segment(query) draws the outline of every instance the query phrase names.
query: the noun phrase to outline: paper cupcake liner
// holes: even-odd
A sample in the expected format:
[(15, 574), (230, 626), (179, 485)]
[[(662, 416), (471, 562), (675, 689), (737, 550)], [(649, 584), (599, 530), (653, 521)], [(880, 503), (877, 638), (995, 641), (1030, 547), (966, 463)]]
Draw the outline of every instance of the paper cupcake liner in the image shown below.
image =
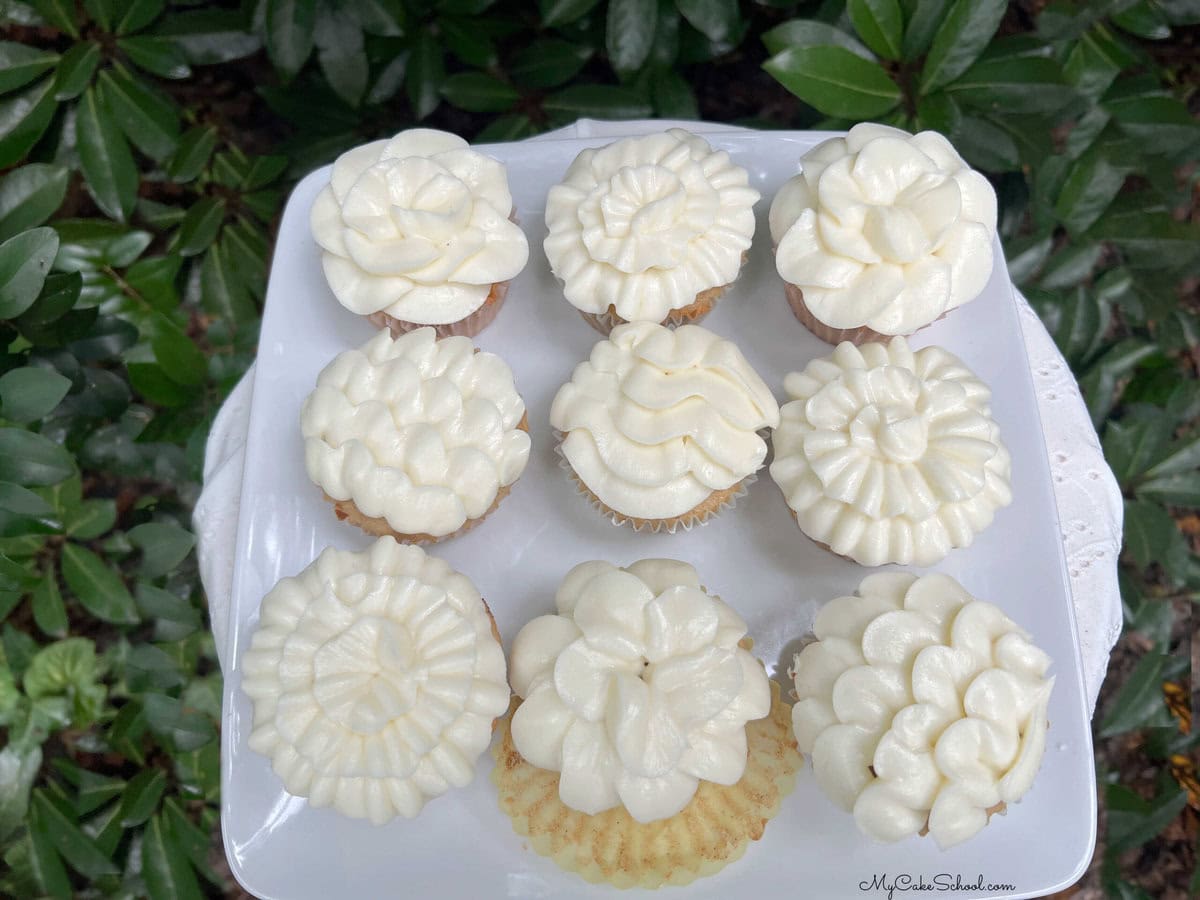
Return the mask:
[(673, 534), (680, 529), (686, 532), (695, 527), (702, 526), (723, 511), (735, 508), (737, 504), (748, 492), (749, 487), (757, 481), (757, 473), (752, 473), (731, 487), (723, 490), (716, 490), (704, 501), (696, 507), (678, 516), (661, 519), (649, 519), (623, 514), (604, 503), (589, 489), (570, 464), (562, 450), (562, 441), (565, 436), (560, 432), (555, 432), (559, 440), (555, 447), (560, 466), (574, 482), (578, 491), (600, 515), (612, 522), (614, 526), (628, 525), (636, 532), (663, 533)]
[(499, 807), (511, 818), (514, 831), (528, 840), (532, 850), (592, 883), (607, 883), (621, 888), (683, 885), (715, 873), (742, 856), (751, 841), (761, 839), (768, 821), (778, 812), (783, 798), (792, 791), (802, 761), (791, 729), (791, 707), (782, 700), (779, 685), (771, 681), (772, 705), (768, 717), (747, 723), (748, 764), (741, 780), (730, 787), (702, 780), (692, 801), (675, 816), (655, 822), (637, 823), (622, 806), (591, 816), (565, 806), (558, 796), (559, 773), (537, 768), (524, 760), (514, 746), (510, 731), (511, 713), (499, 725), (500, 738), (492, 752), (496, 762), (490, 778), (498, 789)]
[[(701, 293), (692, 304), (670, 312), (659, 324), (669, 328), (675, 328), (685, 324), (697, 324), (709, 314), (727, 286), (723, 286)], [(614, 306), (610, 306), (606, 313), (598, 314), (577, 310), (585, 321), (602, 334), (607, 336), (615, 327), (628, 322), (617, 313)]]
[(493, 285), (488, 297), (480, 308), (466, 317), (455, 322), (433, 325), (409, 322), (395, 318), (382, 311), (367, 315), (368, 320), (378, 328), (387, 328), (394, 337), (425, 327), (432, 327), (439, 338), (454, 336), (474, 337), (494, 320), (508, 293), (510, 282), (501, 282)]
[[(874, 342), (889, 342), (895, 335), (881, 333), (864, 325), (856, 328), (840, 329), (829, 326), (817, 319), (809, 309), (804, 301), (801, 288), (791, 283), (785, 283), (785, 290), (789, 306), (798, 320), (815, 335), (823, 341), (835, 345), (848, 341), (856, 345)], [(927, 327), (932, 322), (904, 335), (906, 338)], [(939, 316), (933, 321), (938, 321), (946, 315), (948, 311)]]

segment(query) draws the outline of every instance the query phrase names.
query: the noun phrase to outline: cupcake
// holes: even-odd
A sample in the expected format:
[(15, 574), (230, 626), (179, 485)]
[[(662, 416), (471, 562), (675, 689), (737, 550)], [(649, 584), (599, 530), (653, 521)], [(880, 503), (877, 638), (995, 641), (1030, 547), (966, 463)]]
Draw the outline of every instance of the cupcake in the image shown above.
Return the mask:
[(580, 364), (553, 400), (550, 419), (561, 439), (558, 451), (582, 494), (615, 523), (658, 532), (702, 523), (741, 496), (763, 463), (768, 447), (759, 432), (779, 423), (779, 408), (771, 393), (734, 344), (699, 326), (681, 326), (674, 330), (652, 323), (631, 323), (615, 327), (609, 337), (595, 344), (588, 361)]
[(841, 344), (831, 354), (784, 378), (786, 401), (773, 437), (774, 459), (769, 469), (803, 533), (834, 552), (867, 567), (891, 563), (931, 566), (944, 558), (951, 549), (968, 546), (992, 521), (996, 510), (1011, 503), (1010, 457), (989, 408), (990, 391), (957, 357), (936, 345), (913, 352), (903, 337), (885, 343)]
[(547, 236), (543, 245), (552, 270), (564, 286), (565, 297), (595, 327), (606, 335), (617, 323), (648, 322), (672, 326), (700, 321), (739, 273), (755, 229), (753, 206), (761, 195), (749, 185), (748, 173), (699, 137), (677, 128), (662, 133), (625, 139), (601, 148), (583, 150), (566, 172), (563, 182), (551, 188), (546, 201)]
[(257, 626), (242, 659), (242, 689), (253, 703), (253, 728), (247, 741), (251, 749), (267, 757), (288, 792), (316, 807), (332, 807), (343, 815), (382, 824), (398, 816), (415, 817), (427, 801), (472, 781), (477, 761), (491, 741), (494, 722), (509, 706), (505, 661), (492, 615), (471, 581), (438, 558), (383, 537), (361, 554), (328, 548), (297, 576), (284, 578), (263, 598)]
[(995, 605), (973, 598), (956, 580), (940, 574), (885, 573), (866, 577), (855, 596), (835, 598), (818, 612), (814, 626), (816, 640), (796, 655), (792, 674), (798, 698), (791, 715), (800, 750), (811, 756), (817, 783), (834, 803), (853, 814), (858, 828), (873, 839), (888, 842), (927, 832), (944, 849), (978, 834), (992, 815), (1021, 799), (1031, 788), (1045, 750), (1048, 702), (1054, 679), (1045, 677), (1052, 660)]
[(536, 852), (590, 881), (648, 888), (683, 883), (714, 873), (741, 856), (750, 841), (757, 840), (792, 786), (801, 761), (790, 732), (788, 708), (756, 659), (747, 650), (746, 625), (722, 600), (705, 592), (694, 569), (686, 563), (651, 558), (621, 569), (600, 560), (579, 565), (568, 573), (556, 595), (557, 613), (533, 619), (519, 632), (511, 651), (511, 679), (516, 696), (511, 717), (501, 722), (493, 775), (502, 809)]
[(309, 223), (320, 249), (327, 283), (342, 305), (397, 335), (429, 324), (441, 335), (473, 336), (493, 320), (506, 295), (509, 281), (522, 270), (528, 258), (528, 241), (517, 223), (504, 165), (471, 149), (461, 137), (436, 130), (415, 129), (347, 151), (334, 163), (330, 181), (313, 204)]
[(526, 411), (508, 366), (496, 355), (477, 351), (467, 337), (438, 338), (428, 326), (393, 339), (385, 329), (360, 348), (339, 354), (321, 373), (301, 412), (307, 472), (341, 518), (374, 535), (389, 535), (404, 543), (434, 542), (463, 532), (477, 524), (502, 501), (527, 464), (530, 448)]
[(980, 295), (991, 274), (997, 213), (995, 192), (984, 176), (969, 168), (946, 139), (932, 130), (913, 135), (891, 127), (866, 123), (854, 127), (843, 137), (822, 142), (801, 158), (801, 173), (786, 182), (772, 201), (769, 219), (778, 273), (786, 284), (787, 298), (797, 318), (822, 340), (835, 344), (846, 339), (856, 343), (912, 333)]

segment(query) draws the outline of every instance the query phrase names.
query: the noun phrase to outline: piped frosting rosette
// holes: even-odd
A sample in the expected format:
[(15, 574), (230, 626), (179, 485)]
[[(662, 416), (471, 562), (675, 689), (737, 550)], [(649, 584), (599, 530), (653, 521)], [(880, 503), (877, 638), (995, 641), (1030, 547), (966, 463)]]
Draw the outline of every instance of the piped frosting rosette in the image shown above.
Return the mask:
[(942, 574), (883, 573), (866, 577), (855, 596), (834, 599), (820, 610), (813, 625), (816, 639), (795, 657), (792, 673), (798, 699), (793, 708), (793, 723), (800, 750), (810, 754), (818, 784), (836, 805), (853, 813), (859, 829), (879, 841), (895, 841), (927, 830), (942, 849), (961, 842), (980, 832), (992, 814), (1021, 799), (1031, 788), (1045, 750), (1048, 703), (1054, 679), (1045, 677), (1051, 661), (998, 607), (972, 597), (958, 582)]
[(559, 449), (584, 491), (620, 522), (669, 526), (703, 521), (735, 497), (744, 484), (762, 465), (768, 448), (759, 431), (778, 423), (778, 406), (771, 393), (734, 344), (696, 325), (671, 330), (652, 323), (632, 323), (615, 328), (608, 339), (600, 341), (555, 397), (551, 410), (551, 425), (564, 436)]
[(383, 330), (361, 348), (339, 354), (322, 372), (300, 415), (308, 476), (336, 503), (352, 503), (353, 509), (338, 508), (367, 530), (380, 526), (397, 536), (433, 540), (451, 535), (485, 516), (526, 468), (531, 440), (525, 426), (525, 406), (515, 387), (511, 370), (497, 355), (477, 351), (468, 337), (437, 338), (432, 328), (423, 328), (394, 339)]
[(469, 318), (493, 296), (493, 287), (518, 275), (528, 260), (528, 243), (523, 231), (509, 218), (514, 209), (504, 165), (469, 148), (468, 143), (456, 135), (429, 129), (411, 129), (386, 140), (371, 143), (343, 153), (334, 164), (329, 184), (318, 195), (310, 215), (312, 234), (321, 248), (326, 279), (340, 302), (351, 311), (367, 316), (382, 313), (404, 324), (445, 326)]
[[(714, 151), (704, 139), (677, 128), (662, 133), (622, 140), (601, 148), (583, 150), (566, 171), (563, 182), (550, 189), (546, 204), (547, 236), (543, 244), (553, 272), (563, 283), (566, 299), (587, 316), (616, 315), (605, 322), (608, 327), (625, 320), (678, 324), (671, 314), (697, 304), (699, 295), (735, 281), (756, 226), (752, 207), (761, 195), (749, 185), (748, 172), (733, 163), (725, 151)], [(687, 320), (693, 321), (710, 308), (714, 295)]]
[(913, 352), (902, 336), (885, 343), (840, 344), (830, 356), (812, 361), (803, 372), (788, 374), (783, 385), (789, 400), (781, 407), (781, 421), (773, 436), (774, 456), (770, 471), (802, 530), (811, 538), (863, 565), (893, 563), (929, 566), (941, 560), (952, 548), (968, 546), (993, 519), (996, 509), (1011, 503), (1010, 460), (989, 407), (990, 391), (957, 357), (937, 346)]
[(568, 573), (556, 594), (556, 613), (531, 620), (519, 633), (512, 647), (511, 682), (521, 701), (500, 725), (493, 778), (501, 807), (534, 850), (588, 880), (625, 887), (682, 884), (713, 873), (740, 856), (751, 841), (758, 840), (793, 783), (801, 761), (791, 733), (788, 707), (749, 651), (745, 623), (725, 603), (705, 591), (693, 566), (673, 560), (649, 559), (621, 568), (599, 561), (581, 563)]
[(493, 720), (505, 712), (509, 699), (504, 657), (490, 613), (473, 584), (443, 561), (383, 537), (362, 554), (328, 548), (297, 576), (282, 579), (263, 599), (256, 628), (242, 660), (242, 688), (255, 706), (249, 748), (268, 757), (289, 794), (308, 798), (309, 804), (381, 824), (397, 816), (416, 817), (427, 800), (472, 781), (477, 759), (491, 741)]
[(845, 137), (825, 141), (803, 156), (800, 174), (787, 181), (772, 202), (769, 221), (780, 277), (801, 291), (803, 305), (817, 322), (833, 329), (858, 329), (861, 325), (880, 335), (908, 335), (979, 295), (990, 277), (997, 212), (995, 192), (985, 177), (970, 168), (942, 135), (928, 130), (915, 135), (883, 125), (864, 123), (854, 126)]

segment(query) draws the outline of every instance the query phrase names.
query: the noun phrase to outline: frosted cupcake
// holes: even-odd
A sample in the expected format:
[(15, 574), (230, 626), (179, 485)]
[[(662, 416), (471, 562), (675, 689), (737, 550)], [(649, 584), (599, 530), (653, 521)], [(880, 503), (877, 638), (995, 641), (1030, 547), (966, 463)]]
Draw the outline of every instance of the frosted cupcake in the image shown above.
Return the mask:
[(786, 284), (787, 299), (798, 319), (820, 338), (832, 344), (847, 340), (857, 343), (912, 333), (980, 295), (991, 274), (997, 213), (995, 192), (984, 176), (969, 168), (946, 139), (932, 130), (913, 135), (891, 127), (867, 123), (854, 126), (844, 137), (823, 142), (801, 158), (801, 173), (786, 182), (772, 201), (769, 222), (776, 253), (776, 268)]
[(919, 578), (908, 573), (886, 573), (866, 577), (855, 596), (835, 598), (818, 612), (814, 627), (816, 639), (795, 657), (792, 674), (798, 699), (791, 714), (800, 749), (811, 756), (817, 783), (835, 804), (852, 813), (859, 828), (873, 839), (890, 842), (926, 832), (944, 849), (978, 834), (992, 815), (1021, 799), (1032, 787), (1046, 747), (1048, 701), (1054, 680), (1045, 676), (1052, 661), (998, 607), (972, 597), (956, 580), (937, 573)]
[(568, 169), (562, 183), (551, 188), (546, 201), (547, 235), (544, 246), (551, 268), (563, 285), (566, 298), (595, 327), (605, 334), (622, 322), (652, 322), (671, 326), (700, 321), (738, 274), (756, 226), (752, 207), (761, 195), (749, 185), (748, 174), (723, 151), (714, 151), (704, 139), (677, 128), (662, 133), (625, 139), (601, 148), (583, 150)]
[(474, 336), (494, 318), (506, 296), (509, 281), (522, 270), (528, 258), (527, 238), (513, 220), (515, 214), (504, 165), (469, 148), (468, 143), (456, 135), (429, 129), (414, 129), (347, 151), (334, 163), (330, 183), (319, 194), (309, 215), (313, 236), (322, 249), (323, 268), (330, 288), (343, 306), (398, 334), (429, 324), (442, 335)]
[(423, 328), (394, 339), (383, 330), (361, 348), (341, 353), (319, 375), (316, 388), (301, 408), (307, 473), (335, 508), (337, 516), (374, 535), (390, 535), (403, 542), (418, 543), (442, 540), (475, 526), (500, 503), (525, 468), (530, 450), (526, 411), (508, 366), (496, 355), (476, 351), (468, 337), (437, 338), (432, 328)]
[(885, 343), (840, 344), (831, 356), (812, 361), (802, 373), (790, 373), (783, 382), (788, 401), (781, 408), (780, 424), (773, 434), (774, 458), (769, 470), (804, 534), (833, 551), (868, 567), (892, 563), (931, 566), (944, 558), (951, 549), (968, 546), (992, 521), (996, 510), (1011, 503), (1010, 458), (990, 411), (990, 391), (956, 356), (937, 346), (913, 352), (903, 337)]
[(501, 725), (492, 778), (499, 789), (500, 806), (535, 851), (590, 881), (648, 888), (683, 883), (714, 873), (741, 856), (750, 841), (757, 840), (793, 784), (800, 761), (789, 727), (789, 709), (747, 648), (746, 625), (722, 600), (705, 592), (694, 569), (685, 563), (651, 558), (621, 569), (605, 562), (586, 562), (569, 571), (556, 595), (556, 613), (533, 619), (517, 636), (511, 652), (511, 681), (519, 702)]
[(682, 326), (675, 330), (651, 323), (633, 323), (619, 326), (594, 346), (588, 361), (580, 364), (552, 402), (550, 420), (562, 439), (558, 450), (582, 494), (616, 523), (659, 532), (702, 523), (741, 496), (766, 457), (767, 444), (759, 432), (779, 423), (779, 408), (770, 391), (734, 344), (699, 326)]
[(506, 711), (509, 701), (505, 661), (492, 615), (471, 581), (437, 558), (383, 537), (362, 554), (328, 548), (297, 576), (284, 578), (264, 597), (250, 645), (242, 657), (241, 685), (255, 707), (249, 748), (268, 757), (288, 792), (316, 807), (332, 807), (343, 815), (382, 824), (398, 816), (414, 818), (431, 799), (472, 781), (478, 758), (490, 743), (494, 720)]

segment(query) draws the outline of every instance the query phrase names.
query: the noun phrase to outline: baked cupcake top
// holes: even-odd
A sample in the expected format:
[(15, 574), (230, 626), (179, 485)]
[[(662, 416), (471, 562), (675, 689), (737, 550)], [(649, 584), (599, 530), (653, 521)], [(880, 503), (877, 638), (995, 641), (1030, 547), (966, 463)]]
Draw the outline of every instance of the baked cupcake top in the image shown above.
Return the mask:
[(825, 141), (802, 156), (800, 173), (785, 183), (772, 202), (769, 221), (780, 277), (802, 289), (805, 304), (816, 319), (833, 328), (868, 327), (884, 335), (909, 334), (979, 295), (988, 281), (992, 267), (997, 211), (995, 192), (984, 176), (969, 168), (946, 139), (932, 130), (915, 135), (887, 126), (865, 123), (854, 126), (845, 137)]
[(437, 130), (414, 129), (345, 152), (334, 163), (330, 181), (313, 204), (310, 220), (313, 236), (321, 248), (325, 276), (338, 301), (352, 311), (366, 316), (381, 311), (397, 319), (418, 324), (447, 324), (465, 318), (483, 305), (494, 283), (507, 281), (519, 274), (529, 257), (526, 235), (510, 218), (514, 208), (503, 164), (472, 150), (461, 137)]
[(530, 450), (530, 437), (522, 427), (526, 408), (515, 387), (511, 370), (497, 355), (476, 351), (468, 337), (436, 338), (433, 328), (421, 328), (393, 340), (385, 329), (360, 348), (340, 353), (319, 375), (316, 388), (302, 406), (301, 427), (305, 440), (305, 460), (309, 477), (333, 500), (351, 500), (366, 517), (381, 517), (399, 534), (449, 535), (490, 509), (502, 487), (512, 484), (525, 469)]
[(836, 598), (821, 609), (813, 625), (817, 640), (795, 656), (793, 674), (798, 699), (793, 708), (794, 729), (801, 751), (811, 754), (816, 780), (832, 801), (853, 814), (860, 830), (879, 841), (896, 841), (926, 828), (942, 849), (964, 841), (984, 827), (992, 810), (1020, 799), (1031, 787), (1045, 750), (1048, 702), (1054, 679), (1044, 677), (1052, 661), (998, 607), (972, 597), (956, 580), (940, 574), (883, 573), (866, 577), (856, 596)]
[(622, 805), (639, 823), (672, 817), (689, 803), (702, 779), (729, 786), (741, 779), (747, 760), (746, 722), (767, 716), (772, 698), (762, 665), (738, 645), (746, 633), (746, 624), (720, 599), (705, 592), (692, 565), (672, 560), (648, 559), (622, 569), (601, 561), (581, 563), (568, 573), (556, 595), (557, 614), (535, 618), (518, 633), (510, 655), (513, 691), (524, 699), (512, 717), (511, 730), (516, 749), (534, 766), (560, 772), (559, 797), (565, 805), (590, 815)]
[(757, 431), (779, 424), (779, 409), (774, 397), (734, 344), (699, 326), (686, 325), (674, 330), (643, 321), (619, 326), (593, 347), (589, 360), (580, 364), (552, 402), (551, 425), (565, 436), (560, 449), (579, 479), (603, 504), (624, 515), (650, 519), (676, 517), (696, 507), (715, 491), (729, 489), (761, 468), (768, 447)]
[(588, 313), (603, 314), (612, 306), (623, 320), (661, 322), (671, 311), (691, 305), (701, 292), (733, 282), (740, 270), (743, 254), (750, 246), (756, 223), (752, 208), (761, 195), (749, 186), (747, 171), (731, 162), (728, 152), (714, 151), (704, 139), (677, 128), (662, 133), (625, 139), (601, 148), (583, 150), (569, 167), (562, 183), (551, 188), (546, 201), (547, 236), (543, 245), (554, 274), (563, 282), (565, 296), (576, 308)]
[(955, 356), (936, 345), (913, 352), (904, 338), (898, 336), (887, 343), (840, 344), (830, 356), (812, 361), (803, 372), (786, 375), (784, 386), (789, 401), (781, 407), (780, 424), (773, 435), (774, 459), (769, 469), (804, 532), (834, 551), (867, 566), (895, 563), (931, 566), (953, 548), (967, 546), (992, 520), (996, 509), (1011, 502), (1010, 457), (989, 410), (990, 390)]
[(381, 824), (397, 816), (414, 817), (428, 800), (472, 780), (477, 758), (490, 744), (493, 720), (507, 709), (509, 698), (504, 657), (488, 611), (473, 583), (443, 561), (385, 536), (361, 554), (328, 548), (297, 576), (284, 578), (263, 598), (258, 624), (242, 660), (242, 687), (254, 705), (254, 725), (248, 741), (250, 748), (267, 756), (290, 794), (307, 797), (314, 807), (332, 806), (341, 814)]

